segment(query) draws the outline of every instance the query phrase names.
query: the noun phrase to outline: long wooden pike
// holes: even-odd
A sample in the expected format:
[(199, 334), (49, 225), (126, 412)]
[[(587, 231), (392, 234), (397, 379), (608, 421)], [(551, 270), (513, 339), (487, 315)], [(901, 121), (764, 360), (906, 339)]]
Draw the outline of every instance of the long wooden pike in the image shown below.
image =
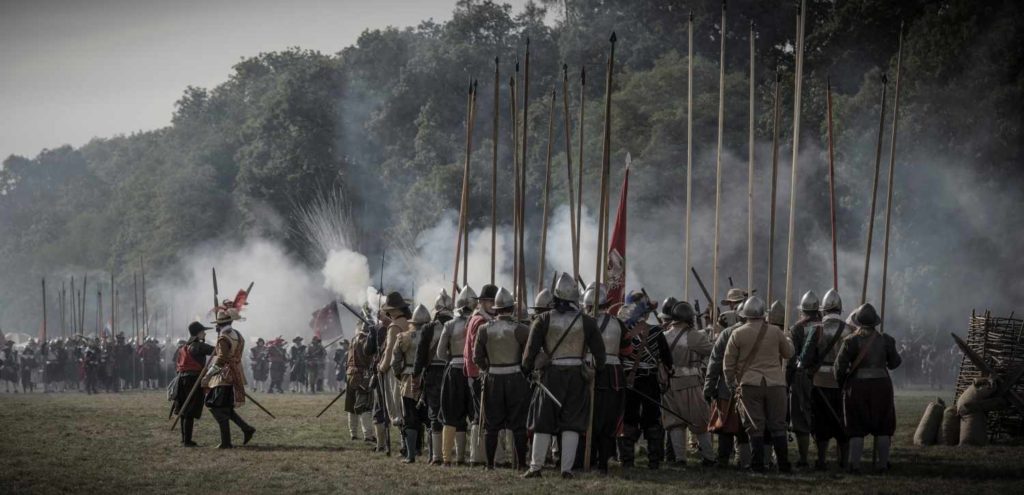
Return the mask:
[[(595, 303), (601, 299), (601, 283), (604, 273), (602, 262), (603, 254), (605, 247), (606, 224), (602, 212), (607, 208), (607, 191), (610, 168), (611, 101), (615, 46), (617, 39), (616, 33), (612, 32), (610, 39), (610, 50), (607, 67), (606, 80), (605, 110), (604, 121), (600, 205), (598, 215), (598, 244), (596, 253), (595, 300), (592, 311), (595, 318), (598, 314), (600, 305)], [(591, 466), (591, 452), (592, 448), (595, 389), (595, 384), (592, 379), (589, 386), (590, 399), (584, 455), (584, 470), (589, 470)]]
[(889, 247), (892, 220), (894, 187), (894, 172), (896, 156), (896, 149), (899, 109), (900, 88), (903, 33), (903, 25), (901, 21), (899, 37), (895, 87), (894, 92), (893, 117), (888, 178), (888, 187), (885, 226), (885, 233), (883, 247), (883, 263), (880, 308), (880, 322), (878, 327), (880, 332), (884, 331)]
[(545, 282), (545, 261), (548, 225), (549, 213), (549, 203), (552, 161), (552, 155), (554, 136), (554, 113), (556, 97), (556, 91), (552, 89), (549, 107), (549, 114), (548, 139), (546, 155), (546, 166), (542, 213), (543, 214), (540, 240), (537, 291), (543, 290)]
[(712, 304), (709, 309), (713, 326), (717, 321), (718, 307), (716, 303), (718, 296), (720, 231), (722, 175), (722, 161), (724, 129), (725, 70), (726, 2), (722, 1), (722, 9), (720, 31), (720, 59), (718, 120), (716, 166), (715, 210), (714, 229), (713, 256), (712, 291)]
[(115, 314), (116, 297), (115, 280), (114, 271), (112, 267), (111, 272), (111, 289), (110, 294), (111, 298), (110, 303), (110, 315), (111, 337), (112, 338), (116, 335), (115, 324), (116, 319)]
[(774, 252), (776, 224), (776, 208), (778, 173), (780, 113), (780, 96), (781, 74), (776, 67), (776, 73), (774, 85), (773, 118), (773, 133), (772, 154), (771, 175), (769, 221), (768, 265), (766, 299), (770, 305), (773, 300)]
[(516, 83), (519, 70), (519, 64), (518, 59), (515, 64), (515, 74), (509, 79), (511, 131), (512, 138), (513, 178), (513, 273), (513, 292), (517, 298), (519, 294), (519, 279), (518, 275), (520, 263), (519, 250), (519, 241), (520, 211), (519, 204), (521, 199), (519, 189), (520, 185), (519, 176), (520, 170), (518, 147), (518, 112), (517, 108), (518, 98)]
[(747, 290), (752, 291), (754, 287), (754, 210), (753, 206), (754, 190), (755, 134), (755, 46), (756, 28), (755, 23), (751, 20), (749, 37), (750, 53), (749, 92), (749, 116), (748, 171), (748, 224), (747, 247)]
[[(584, 123), (585, 101), (585, 86), (586, 76), (585, 67), (581, 65), (580, 72), (580, 90), (579, 119), (578, 128), (579, 126), (577, 175), (576, 228), (575, 234), (577, 239), (577, 243), (574, 254), (575, 264), (579, 265), (582, 240), (581, 234), (583, 194), (584, 156)], [(577, 273), (576, 279), (580, 278)]]
[(465, 221), (468, 190), (469, 166), (471, 151), (471, 128), (473, 92), (473, 84), (471, 80), (468, 85), (466, 107), (466, 146), (464, 166), (464, 172), (461, 189), (460, 200), (460, 211), (458, 220), (454, 267), (453, 272), (453, 293), (457, 292), (458, 287), (460, 264), (462, 259), (461, 252), (464, 248), (463, 243), (463, 230)]
[(783, 328), (789, 328), (791, 315), (791, 304), (793, 273), (794, 250), (796, 237), (795, 232), (796, 198), (798, 171), (802, 90), (803, 57), (804, 49), (804, 31), (806, 7), (806, 0), (802, 0), (797, 16), (797, 39), (794, 98), (794, 122), (790, 195), (789, 223), (785, 299), (784, 308), (786, 308)]
[(687, 139), (686, 162), (686, 197), (684, 254), (684, 300), (689, 300), (689, 277), (685, 271), (690, 266), (690, 257), (691, 237), (690, 232), (692, 205), (692, 168), (693, 144), (693, 35), (694, 13), (690, 11), (688, 18), (688, 25), (687, 29), (688, 37), (687, 91)]
[(579, 277), (579, 268), (577, 226), (578, 216), (576, 215), (575, 196), (573, 181), (571, 137), (571, 118), (569, 113), (568, 94), (568, 65), (563, 63), (563, 80), (562, 84), (563, 92), (563, 122), (565, 142), (566, 167), (567, 175), (568, 208), (570, 215), (570, 226), (571, 246), (573, 250), (573, 266), (574, 278)]
[(879, 134), (874, 146), (874, 179), (871, 183), (871, 207), (867, 215), (867, 244), (864, 248), (864, 275), (860, 289), (860, 304), (867, 302), (867, 280), (871, 267), (871, 246), (874, 242), (874, 206), (878, 205), (879, 189), (879, 176), (882, 171), (882, 140), (886, 127), (886, 88), (889, 83), (889, 78), (882, 74), (882, 99), (879, 105)]
[[(470, 193), (469, 178), (471, 167), (471, 160), (467, 157), (466, 170), (466, 179), (465, 216), (463, 220), (462, 239), (463, 249), (462, 253), (463, 259), (463, 286), (468, 285), (468, 264), (469, 242), (468, 226), (470, 215), (470, 206), (469, 197)], [(477, 91), (477, 81), (473, 80), (472, 98), (470, 108), (470, 131), (469, 138), (470, 154), (471, 156), (472, 138), (472, 132), (475, 126)], [(413, 287), (412, 293), (416, 293)]]
[(86, 306), (87, 284), (87, 274), (83, 275), (82, 289), (79, 295), (80, 296), (79, 309), (80, 314), (79, 319), (79, 328), (83, 337), (85, 334), (85, 322)]
[(832, 257), (833, 289), (838, 290), (837, 240), (836, 225), (835, 192), (835, 173), (834, 150), (833, 113), (831, 86), (830, 78), (827, 78), (826, 87), (828, 150), (829, 186), (830, 216), (832, 248)]
[(149, 337), (148, 305), (148, 299), (147, 295), (145, 271), (144, 259), (140, 258), (142, 293), (142, 328), (144, 337)]
[[(47, 306), (46, 287), (45, 276), (42, 280), (42, 343), (46, 344), (47, 340)], [(44, 370), (45, 372), (45, 365)]]
[[(528, 160), (527, 150), (529, 115), (530, 63), (530, 38), (527, 36), (524, 63), (523, 90), (523, 114), (521, 139), (520, 184), (519, 220), (520, 224), (519, 251), (520, 263), (518, 276), (520, 280), (519, 285), (519, 293), (515, 300), (525, 302), (527, 298), (525, 256), (525, 206), (526, 184), (525, 179)], [(517, 304), (517, 316), (522, 320), (522, 304)]]
[[(490, 283), (495, 285), (496, 261), (496, 236), (497, 214), (497, 173), (498, 153), (500, 97), (499, 93), (500, 79), (499, 58), (495, 57), (493, 104), (492, 147), (492, 170), (491, 193), (491, 238)], [(453, 296), (457, 294), (457, 291), (453, 291)]]

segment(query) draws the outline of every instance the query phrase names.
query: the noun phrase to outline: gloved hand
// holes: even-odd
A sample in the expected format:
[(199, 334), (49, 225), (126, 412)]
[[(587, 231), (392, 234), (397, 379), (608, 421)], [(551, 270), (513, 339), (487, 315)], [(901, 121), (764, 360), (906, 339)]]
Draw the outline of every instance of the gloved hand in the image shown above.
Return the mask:
[(222, 367), (215, 364), (211, 364), (208, 369), (206, 374), (206, 378), (211, 378), (216, 375), (220, 373), (222, 369)]

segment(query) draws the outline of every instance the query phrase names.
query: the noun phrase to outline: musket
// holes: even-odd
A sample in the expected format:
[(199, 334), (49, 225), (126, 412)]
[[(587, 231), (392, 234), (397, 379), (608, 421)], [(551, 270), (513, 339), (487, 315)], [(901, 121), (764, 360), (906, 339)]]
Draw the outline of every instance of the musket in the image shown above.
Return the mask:
[(699, 286), (708, 301), (709, 309), (715, 306), (715, 303), (711, 296), (708, 292), (706, 287), (697, 272), (694, 267), (691, 266), (691, 271)]
[[(716, 299), (718, 295), (719, 267), (719, 250), (722, 184), (722, 165), (724, 130), (725, 69), (726, 23), (726, 2), (723, 0), (722, 5), (720, 32), (720, 60), (719, 83), (718, 125), (717, 134), (716, 171), (715, 205), (713, 249), (712, 294)], [(711, 314), (711, 318), (713, 322), (717, 320), (717, 306), (713, 304), (709, 307)]]
[[(793, 282), (793, 272), (794, 252), (796, 240), (796, 202), (799, 156), (802, 91), (803, 60), (804, 48), (804, 30), (806, 15), (806, 0), (801, 0), (801, 5), (797, 17), (797, 43), (795, 53), (796, 60), (795, 73), (794, 108), (794, 122), (790, 192), (790, 216), (789, 221), (785, 296), (784, 301), (784, 308), (792, 308), (791, 301)], [(790, 328), (791, 311), (786, 310), (783, 328)]]
[(251, 396), (248, 392), (244, 392), (245, 397), (255, 404), (256, 406), (271, 417), (271, 418), (275, 419), (277, 418)]
[(358, 319), (363, 323), (369, 328), (372, 328), (374, 325), (371, 324), (350, 306), (346, 302), (342, 301), (337, 302), (344, 307)]

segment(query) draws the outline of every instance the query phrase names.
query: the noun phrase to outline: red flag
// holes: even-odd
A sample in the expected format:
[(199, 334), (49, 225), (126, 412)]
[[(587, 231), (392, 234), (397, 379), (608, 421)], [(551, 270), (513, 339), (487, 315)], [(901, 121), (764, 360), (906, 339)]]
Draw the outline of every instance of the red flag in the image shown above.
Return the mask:
[(314, 330), (314, 335), (322, 339), (329, 339), (341, 335), (343, 331), (340, 321), (337, 305), (334, 301), (327, 305), (313, 312), (310, 327)]
[(627, 164), (623, 182), (620, 193), (619, 204), (617, 210), (616, 219), (611, 236), (609, 251), (607, 255), (606, 272), (606, 282), (608, 286), (608, 300), (612, 307), (621, 305), (624, 301), (626, 278), (626, 258), (627, 199), (630, 167), (627, 160)]

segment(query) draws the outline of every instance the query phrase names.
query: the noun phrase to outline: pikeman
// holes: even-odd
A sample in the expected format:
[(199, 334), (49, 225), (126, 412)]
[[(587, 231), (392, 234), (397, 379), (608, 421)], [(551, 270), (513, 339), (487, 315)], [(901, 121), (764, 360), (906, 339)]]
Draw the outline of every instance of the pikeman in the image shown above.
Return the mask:
[(387, 414), (390, 414), (390, 422), (394, 424), (402, 423), (402, 404), (397, 375), (403, 370), (399, 369), (391, 373), (392, 360), (398, 335), (409, 330), (409, 319), (412, 315), (409, 305), (398, 291), (388, 293), (381, 308), (384, 318), (383, 325), (384, 348), (379, 358), (378, 369), (382, 375)]
[(751, 470), (762, 473), (765, 469), (765, 430), (770, 433), (780, 472), (786, 473), (792, 470), (788, 461), (788, 448), (786, 428), (786, 394), (785, 371), (781, 361), (791, 358), (795, 353), (793, 344), (780, 328), (767, 323), (764, 301), (755, 296), (747, 299), (738, 315), (746, 319), (745, 323), (734, 330), (726, 348), (723, 366), (725, 377), (736, 402), (749, 437), (752, 451)]
[(284, 392), (282, 387), (287, 364), (287, 357), (284, 350), (285, 341), (279, 337), (277, 339), (270, 341), (267, 351), (267, 358), (269, 365), (270, 384), (268, 388), (268, 393), (272, 393), (276, 390), (279, 394)]
[(852, 329), (845, 324), (841, 315), (842, 304), (839, 294), (832, 288), (824, 295), (821, 305), (821, 310), (824, 314), (822, 323), (815, 332), (809, 335), (800, 355), (800, 370), (810, 374), (814, 389), (811, 398), (814, 418), (813, 431), (817, 449), (817, 459), (814, 469), (822, 471), (827, 468), (826, 457), (830, 439), (836, 439), (840, 469), (847, 467), (849, 444), (841, 415), (843, 410), (842, 397), (838, 384), (834, 376), (834, 366), (840, 342), (852, 333)]
[(192, 439), (195, 420), (201, 417), (203, 402), (200, 394), (192, 392), (196, 381), (200, 379), (200, 374), (204, 367), (207, 357), (213, 354), (214, 347), (205, 343), (206, 330), (212, 329), (195, 320), (187, 326), (190, 337), (183, 347), (178, 348), (175, 359), (177, 376), (177, 382), (172, 410), (173, 414), (180, 414), (181, 432), (181, 444), (185, 447), (192, 447), (196, 446)]
[(894, 338), (877, 330), (881, 320), (873, 305), (867, 303), (856, 309), (850, 319), (858, 329), (842, 341), (835, 364), (834, 375), (843, 393), (843, 412), (846, 423), (846, 432), (850, 438), (849, 468), (851, 473), (859, 474), (861, 457), (863, 453), (864, 437), (869, 434), (874, 435), (878, 463), (875, 467), (882, 472), (889, 470), (889, 457), (892, 435), (895, 430), (896, 423), (892, 383), (888, 371), (895, 369), (901, 364), (901, 358), (897, 351)]
[(664, 335), (669, 344), (669, 351), (674, 365), (669, 372), (669, 385), (665, 393), (663, 402), (665, 406), (689, 421), (687, 425), (679, 418), (671, 414), (663, 415), (663, 423), (668, 435), (678, 465), (685, 466), (686, 462), (687, 443), (686, 433), (688, 429), (696, 438), (700, 449), (703, 467), (715, 465), (715, 458), (712, 452), (711, 436), (707, 428), (709, 416), (709, 407), (703, 396), (702, 368), (706, 359), (710, 356), (713, 344), (706, 331), (695, 329), (693, 325), (696, 317), (694, 308), (686, 301), (676, 303), (669, 308), (661, 308), (667, 320)]
[(553, 295), (549, 289), (543, 289), (535, 295), (534, 305), (528, 309), (532, 310), (531, 319), (534, 319), (547, 312), (553, 308)]
[(426, 405), (430, 432), (430, 463), (436, 465), (442, 464), (442, 437), (443, 425), (439, 419), (441, 389), (446, 361), (437, 358), (437, 350), (444, 325), (453, 318), (453, 301), (444, 288), (434, 302), (434, 316), (432, 321), (422, 329), (422, 336), (416, 349), (416, 355), (413, 374), (421, 380), (422, 394), (423, 401)]
[[(813, 412), (811, 394), (813, 393), (811, 377), (799, 370), (799, 354), (788, 359), (786, 370), (786, 381), (789, 392), (789, 412), (790, 420), (789, 429), (796, 435), (799, 457), (795, 467), (807, 468), (810, 437), (816, 417)], [(788, 329), (787, 335), (797, 350), (802, 350), (809, 336), (821, 332), (820, 302), (814, 291), (808, 291), (802, 297), (800, 302), (801, 318)]]
[(419, 436), (427, 417), (426, 408), (421, 400), (422, 390), (422, 380), (414, 374), (417, 347), (423, 338), (423, 329), (430, 323), (431, 317), (426, 307), (420, 304), (413, 311), (406, 330), (397, 335), (391, 360), (391, 365), (399, 379), (400, 386), (402, 421), (404, 430), (405, 454), (404, 463), (414, 463), (419, 450)]
[(240, 319), (236, 309), (218, 311), (215, 323), (218, 334), (212, 362), (203, 378), (203, 387), (209, 390), (206, 396), (205, 403), (218, 423), (221, 440), (217, 448), (228, 449), (233, 448), (229, 421), (233, 422), (243, 430), (243, 445), (248, 444), (256, 430), (242, 419), (235, 410), (245, 403), (245, 378), (241, 362), (244, 350), (244, 340), (241, 334), (232, 327), (232, 322)]
[(730, 288), (727, 292), (725, 298), (720, 301), (725, 308), (719, 315), (718, 319), (719, 331), (739, 323), (738, 310), (739, 305), (748, 297), (747, 291), (739, 288)]
[[(625, 378), (620, 356), (631, 353), (631, 344), (624, 324), (616, 317), (608, 312), (607, 288), (601, 283), (600, 298), (594, 282), (587, 287), (583, 297), (586, 313), (592, 315), (596, 298), (598, 308), (596, 324), (604, 345), (606, 357), (605, 366), (596, 371), (594, 380), (594, 400), (592, 425), (591, 456), (595, 458), (598, 471), (604, 474), (608, 473), (608, 461), (616, 455), (616, 435), (622, 409), (625, 392)], [(592, 363), (593, 358), (591, 354), (587, 359)]]
[(541, 373), (541, 380), (534, 383), (543, 392), (532, 425), (534, 433), (529, 469), (523, 478), (539, 477), (554, 434), (561, 434), (561, 470), (563, 478), (573, 478), (572, 469), (580, 436), (587, 428), (589, 408), (588, 385), (583, 369), (583, 358), (588, 351), (593, 355), (595, 366), (599, 370), (604, 366), (606, 359), (604, 347), (594, 319), (582, 313), (578, 308), (579, 290), (573, 277), (564, 272), (557, 278), (553, 291), (553, 309), (539, 316), (533, 322), (523, 360), (523, 371), (528, 374), (534, 371), (538, 356), (542, 350), (551, 358)]
[(465, 360), (464, 372), (468, 378), (473, 399), (474, 409), (473, 415), (476, 420), (470, 428), (470, 466), (484, 461), (482, 445), (483, 439), (481, 428), (479, 410), (481, 402), (481, 384), (479, 380), (479, 370), (473, 360), (473, 353), (475, 346), (475, 338), (477, 330), (484, 324), (494, 319), (493, 303), (497, 292), (497, 286), (490, 284), (485, 284), (482, 288), (480, 295), (477, 299), (478, 304), (472, 316), (467, 324), (463, 352), (463, 356)]
[(529, 335), (529, 327), (514, 320), (513, 313), (516, 305), (512, 294), (504, 288), (500, 288), (495, 297), (493, 308), (496, 314), (496, 318), (480, 327), (477, 332), (474, 348), (474, 361), (484, 373), (482, 388), (485, 407), (481, 412), (485, 435), (486, 467), (490, 470), (494, 469), (500, 431), (507, 430), (512, 431), (515, 466), (521, 470), (526, 464), (526, 420), (530, 397), (529, 392), (530, 386), (522, 369), (521, 360)]
[(738, 450), (738, 465), (741, 470), (749, 468), (751, 460), (751, 452), (749, 438), (741, 426), (736, 403), (733, 399), (723, 373), (723, 365), (726, 349), (734, 331), (745, 322), (742, 317), (742, 302), (737, 308), (737, 315), (741, 321), (722, 330), (715, 340), (709, 360), (704, 385), (704, 397), (711, 405), (709, 424), (709, 430), (718, 435), (718, 446), (717, 465), (721, 468), (728, 467), (734, 452)]
[(642, 434), (647, 443), (648, 467), (653, 470), (659, 468), (664, 456), (664, 429), (661, 423), (661, 405), (655, 402), (661, 395), (663, 385), (667, 380), (667, 370), (673, 367), (673, 361), (662, 327), (648, 324), (647, 319), (656, 307), (643, 292), (633, 292), (627, 297), (627, 301), (619, 311), (618, 316), (628, 329), (631, 342), (631, 352), (623, 356), (624, 360), (626, 391), (621, 430), (618, 438), (619, 458), (624, 468), (634, 467), (635, 445)]
[(472, 395), (467, 378), (463, 371), (465, 360), (463, 356), (467, 324), (472, 313), (476, 307), (476, 293), (467, 285), (460, 290), (455, 301), (456, 314), (453, 319), (445, 323), (438, 342), (436, 353), (437, 358), (447, 363), (445, 368), (440, 391), (440, 408), (439, 419), (443, 423), (442, 434), (442, 456), (444, 465), (449, 466), (454, 462), (460, 464), (466, 461), (466, 432), (469, 418), (473, 413)]
[(373, 329), (361, 320), (358, 325), (347, 355), (346, 370), (347, 383), (344, 409), (348, 416), (349, 430), (351, 439), (355, 440), (357, 436), (357, 424), (362, 433), (363, 440), (368, 443), (377, 443), (377, 436), (373, 427), (371, 413), (373, 402), (370, 386), (373, 362), (373, 356), (367, 352), (367, 344), (373, 337), (371, 333)]

